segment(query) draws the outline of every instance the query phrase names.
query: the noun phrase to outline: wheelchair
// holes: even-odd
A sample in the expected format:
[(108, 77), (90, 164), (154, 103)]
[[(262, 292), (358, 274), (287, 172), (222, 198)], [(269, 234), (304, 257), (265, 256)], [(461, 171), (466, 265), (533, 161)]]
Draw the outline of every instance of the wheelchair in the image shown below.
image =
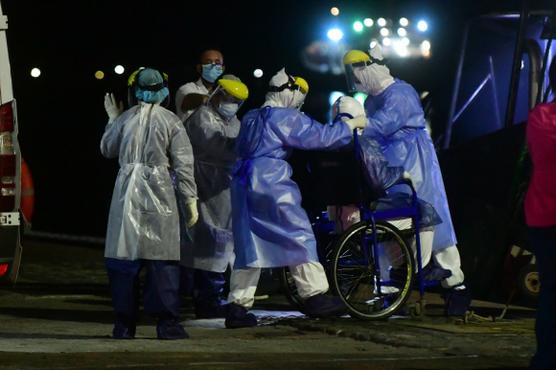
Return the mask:
[[(425, 281), (423, 275), (419, 221), (421, 212), (416, 192), (410, 180), (399, 180), (388, 189), (405, 186), (408, 200), (403, 206), (395, 208), (379, 207), (380, 199), (370, 192), (363, 175), (363, 167), (358, 148), (358, 138), (355, 134), (353, 151), (341, 153), (320, 152), (315, 155), (320, 158), (312, 164), (312, 172), (318, 184), (332, 184), (320, 194), (327, 204), (345, 205), (350, 204), (357, 204), (361, 220), (339, 234), (334, 233), (334, 222), (328, 219), (326, 212), (322, 212), (311, 220), (317, 241), (317, 249), (320, 261), (324, 266), (332, 291), (344, 301), (352, 317), (367, 320), (378, 320), (385, 319), (397, 313), (405, 305), (416, 283), (420, 297), (410, 313), (415, 316), (423, 316), (425, 307), (424, 293), (426, 288), (438, 285), (439, 281)], [(302, 310), (302, 299), (298, 296), (294, 281), (289, 274), (288, 267), (281, 270), (281, 280), (287, 299), (297, 308)], [(355, 188), (341, 190), (339, 186), (334, 185), (334, 179), (344, 179), (350, 175)], [(390, 221), (400, 219), (411, 219), (412, 228), (399, 231)], [(413, 242), (416, 248), (410, 248)], [(356, 160), (352, 159), (354, 151)]]

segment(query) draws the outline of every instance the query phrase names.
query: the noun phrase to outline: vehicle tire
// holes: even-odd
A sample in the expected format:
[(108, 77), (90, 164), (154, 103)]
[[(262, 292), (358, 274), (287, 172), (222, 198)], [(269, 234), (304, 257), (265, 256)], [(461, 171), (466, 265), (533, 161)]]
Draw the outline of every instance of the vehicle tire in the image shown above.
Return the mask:
[(522, 298), (529, 302), (534, 302), (538, 300), (538, 296), (540, 289), (540, 282), (538, 272), (536, 265), (532, 264), (528, 264), (521, 269), (518, 276), (518, 280), (517, 284), (519, 293)]

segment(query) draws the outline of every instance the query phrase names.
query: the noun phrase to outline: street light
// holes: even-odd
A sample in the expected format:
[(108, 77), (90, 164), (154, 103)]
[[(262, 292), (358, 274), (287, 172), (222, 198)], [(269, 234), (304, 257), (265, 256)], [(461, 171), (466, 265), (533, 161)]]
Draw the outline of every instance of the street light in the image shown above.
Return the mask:
[(337, 28), (331, 28), (333, 29), (329, 29), (327, 33), (327, 37), (332, 41), (336, 42), (341, 40), (343, 37), (343, 33), (341, 29)]
[(422, 20), (420, 20), (417, 24), (417, 29), (422, 32), (424, 32), (428, 30), (428, 23), (426, 21)]
[(32, 77), (37, 78), (41, 75), (41, 71), (40, 69), (35, 67), (35, 68), (32, 69), (30, 73)]
[(124, 73), (125, 72), (125, 68), (121, 65), (116, 65), (118, 66), (115, 66), (114, 70), (116, 74), (120, 75)]
[(359, 32), (358, 33), (362, 31), (364, 26), (363, 27), (363, 23), (360, 21), (355, 21), (353, 24), (353, 28), (355, 32)]

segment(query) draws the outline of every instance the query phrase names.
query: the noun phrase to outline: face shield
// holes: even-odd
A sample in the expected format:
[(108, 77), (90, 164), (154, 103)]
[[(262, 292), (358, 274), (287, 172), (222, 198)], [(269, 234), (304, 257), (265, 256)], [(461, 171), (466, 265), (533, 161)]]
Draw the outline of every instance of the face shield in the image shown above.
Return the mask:
[(365, 69), (373, 64), (373, 62), (369, 60), (363, 61), (345, 65), (345, 71), (347, 87), (349, 92), (356, 92), (364, 90), (364, 81), (362, 81), (362, 77), (365, 73)]
[(236, 114), (243, 104), (248, 95), (247, 87), (239, 81), (227, 80), (220, 80), (218, 86), (210, 96), (206, 104), (211, 104), (218, 113), (227, 121), (231, 120)]

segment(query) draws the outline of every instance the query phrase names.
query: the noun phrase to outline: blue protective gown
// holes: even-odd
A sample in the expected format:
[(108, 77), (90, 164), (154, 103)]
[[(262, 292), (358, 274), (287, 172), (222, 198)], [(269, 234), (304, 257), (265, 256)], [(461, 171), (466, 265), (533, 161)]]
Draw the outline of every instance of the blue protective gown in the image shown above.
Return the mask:
[[(378, 96), (369, 96), (365, 102), (365, 107), (370, 124), (365, 128), (363, 135), (376, 139), (381, 145), (384, 155), (390, 166), (401, 166), (410, 174), (419, 198), (431, 204), (439, 215), (442, 223), (435, 226), (433, 245), (433, 250), (440, 250), (456, 245), (457, 241), (454, 231), (440, 168), (433, 143), (425, 127), (425, 120), (419, 97), (417, 93), (412, 86), (401, 80), (397, 80)], [(390, 191), (410, 192), (405, 186), (397, 186)]]
[[(372, 194), (378, 197), (371, 203), (371, 208), (375, 210), (393, 210), (412, 206), (412, 197), (407, 193), (400, 192), (400, 186), (392, 186), (402, 178), (404, 170), (401, 166), (394, 167), (389, 165), (384, 156), (378, 141), (367, 136), (361, 136), (358, 139), (359, 148), (358, 146), (359, 153), (362, 163), (365, 168), (366, 181), (371, 190)], [(428, 227), (440, 224), (442, 221), (432, 205), (429, 203), (419, 198), (418, 203), (420, 211), (419, 227)]]
[(234, 268), (243, 268), (251, 267), (266, 268), (288, 266), (318, 261), (315, 238), (307, 215), (301, 206), (301, 196), (298, 186), (291, 178), (292, 170), (286, 159), (291, 153), (292, 149), (336, 149), (350, 143), (352, 135), (348, 125), (322, 125), (295, 109), (263, 107), (249, 111), (244, 117), (237, 141), (238, 160), (234, 168), (231, 188), (232, 202), (232, 220), (236, 258)]

